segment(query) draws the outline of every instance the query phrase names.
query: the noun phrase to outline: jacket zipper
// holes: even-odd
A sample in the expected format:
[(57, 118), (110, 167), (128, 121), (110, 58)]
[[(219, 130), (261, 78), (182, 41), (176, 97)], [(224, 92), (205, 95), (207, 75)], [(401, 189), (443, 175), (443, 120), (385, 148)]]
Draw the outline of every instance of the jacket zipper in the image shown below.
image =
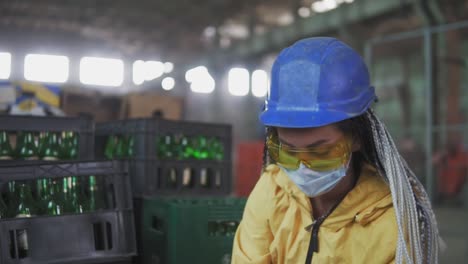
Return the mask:
[(319, 217), (315, 220), (314, 220), (312, 224), (305, 228), (307, 231), (311, 232), (311, 236), (308, 249), (306, 260), (305, 264), (310, 264), (312, 263), (312, 259), (314, 252), (318, 252), (319, 249), (318, 236), (319, 229), (321, 225), (325, 220), (336, 208), (339, 205), (346, 195), (344, 195), (327, 213)]
[(306, 228), (310, 230), (311, 227), (311, 236), (308, 249), (306, 261), (305, 263), (307, 264), (311, 264), (312, 262), (313, 253), (318, 251), (318, 233), (320, 226), (326, 218), (328, 214), (321, 217), (314, 221), (313, 221), (312, 225)]

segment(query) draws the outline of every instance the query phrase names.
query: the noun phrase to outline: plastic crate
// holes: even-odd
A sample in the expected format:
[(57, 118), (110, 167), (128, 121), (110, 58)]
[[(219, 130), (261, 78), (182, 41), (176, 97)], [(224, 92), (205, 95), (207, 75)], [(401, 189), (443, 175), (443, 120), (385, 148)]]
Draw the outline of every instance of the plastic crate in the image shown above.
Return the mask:
[[(6, 131), (16, 133), (21, 131), (42, 132), (57, 132), (68, 131), (77, 133), (79, 140), (79, 150), (77, 160), (84, 159), (94, 159), (94, 123), (92, 118), (86, 115), (74, 117), (53, 117), (31, 116), (0, 115), (0, 131)], [(1, 164), (7, 164), (11, 161), (2, 161)]]
[[(132, 200), (126, 163), (117, 161), (90, 161), (88, 162), (57, 162), (40, 165), (32, 165), (8, 167), (0, 167), (0, 187), (12, 180), (17, 181), (47, 178), (59, 178), (71, 176), (82, 177), (93, 175), (102, 179), (107, 205), (106, 209), (78, 214), (67, 214), (56, 216), (35, 216), (27, 218), (9, 218), (0, 220), (0, 264), (79, 263), (117, 263), (131, 259), (136, 253), (135, 231)], [(27, 231), (28, 252), (26, 256), (19, 257), (18, 250), (17, 232)]]
[[(232, 160), (231, 156), (232, 144), (232, 130), (231, 125), (175, 121), (153, 118), (146, 119), (132, 119), (96, 124), (96, 157), (104, 158), (104, 151), (107, 140), (110, 135), (133, 135), (135, 140), (134, 157), (130, 159), (130, 171), (134, 197), (147, 197), (163, 195), (207, 196), (226, 195), (231, 192), (232, 180)], [(158, 159), (156, 151), (156, 137), (167, 134), (182, 134), (189, 137), (199, 135), (218, 138), (224, 146), (224, 160), (194, 160)], [(190, 184), (184, 184), (183, 173), (186, 168), (192, 169), (192, 180)], [(170, 168), (175, 170), (177, 180), (169, 183), (168, 179)], [(203, 184), (202, 179), (206, 171), (209, 184)]]
[(141, 263), (145, 264), (156, 263), (174, 264), (185, 263), (202, 263), (209, 264), (226, 263), (230, 262), (235, 229), (225, 233), (218, 233), (218, 227), (228, 223), (239, 224), (246, 202), (246, 198), (176, 199), (160, 198), (162, 199), (142, 199), (143, 204), (141, 229), (139, 233)]

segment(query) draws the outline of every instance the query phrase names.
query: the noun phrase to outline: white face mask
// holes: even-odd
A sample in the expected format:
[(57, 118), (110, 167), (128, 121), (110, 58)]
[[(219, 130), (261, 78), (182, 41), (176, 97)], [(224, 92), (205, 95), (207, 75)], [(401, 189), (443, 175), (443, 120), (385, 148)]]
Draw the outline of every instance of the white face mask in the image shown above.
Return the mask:
[(287, 174), (291, 180), (295, 183), (298, 188), (302, 191), (309, 197), (313, 198), (321, 195), (329, 191), (335, 187), (338, 183), (346, 174), (346, 172), (349, 166), (350, 158), (347, 164), (342, 166), (338, 169), (330, 171), (322, 172), (315, 171), (308, 168), (301, 162), (300, 167), (296, 170), (292, 170), (286, 169), (280, 166)]

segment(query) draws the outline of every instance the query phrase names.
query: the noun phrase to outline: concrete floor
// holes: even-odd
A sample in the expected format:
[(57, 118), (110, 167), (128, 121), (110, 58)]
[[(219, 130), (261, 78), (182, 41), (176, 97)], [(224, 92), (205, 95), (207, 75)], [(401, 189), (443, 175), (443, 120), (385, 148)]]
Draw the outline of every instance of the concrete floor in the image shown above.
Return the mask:
[(439, 260), (439, 263), (443, 264), (447, 263), (452, 264), (464, 264), (468, 263), (468, 208), (464, 207), (456, 207), (436, 207), (435, 212), (439, 227), (439, 230), (442, 237), (447, 246), (446, 250), (441, 252)]

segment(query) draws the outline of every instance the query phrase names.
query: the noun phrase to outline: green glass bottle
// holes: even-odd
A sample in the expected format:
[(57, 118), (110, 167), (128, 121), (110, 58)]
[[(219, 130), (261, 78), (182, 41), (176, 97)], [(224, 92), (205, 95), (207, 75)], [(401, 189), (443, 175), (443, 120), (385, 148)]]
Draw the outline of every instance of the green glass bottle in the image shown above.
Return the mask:
[(38, 153), (41, 158), (41, 159), (51, 161), (58, 160), (60, 156), (60, 150), (57, 133), (51, 132), (49, 133), (48, 133), (45, 141), (42, 147), (42, 152)]
[(73, 142), (74, 138), (74, 132), (65, 132), (65, 131), (61, 133), (60, 156), (58, 157), (63, 160), (76, 159), (78, 155), (78, 151), (77, 148)]
[(8, 187), (7, 194), (6, 196), (8, 209), (7, 214), (10, 217), (15, 217), (18, 204), (18, 190), (17, 186), (16, 181), (9, 181), (8, 183)]
[(192, 146), (194, 150), (193, 154), (194, 158), (199, 159), (207, 159), (209, 154), (208, 153), (207, 139), (203, 136), (198, 136), (192, 139)]
[(49, 189), (51, 180), (47, 178), (43, 178), (45, 179), (41, 179), (37, 180), (36, 185), (37, 197), (36, 201), (38, 210), (38, 215), (43, 215), (47, 214), (48, 210), (47, 210), (49, 199), (50, 201), (50, 191)]
[(208, 170), (207, 168), (201, 168), (200, 171), (200, 185), (203, 187), (209, 187), (209, 183)]
[(202, 136), (199, 136), (198, 139), (199, 145), (198, 145), (200, 153), (200, 159), (208, 159), (209, 155), (208, 143), (206, 137)]
[(16, 213), (16, 217), (30, 217), (35, 214), (35, 206), (31, 191), (29, 184), (23, 182), (19, 184), (18, 191), (19, 195), (18, 199), (18, 203)]
[(178, 158), (178, 159), (183, 160), (189, 159), (191, 156), (190, 148), (189, 144), (189, 140), (187, 136), (182, 135), (180, 139), (178, 149), (179, 147)]
[(187, 154), (187, 148), (189, 144), (188, 138), (185, 136), (181, 134), (176, 134), (173, 138), (172, 144), (173, 148), (173, 155), (176, 159), (180, 160), (184, 160), (188, 158), (190, 156), (188, 155)]
[(209, 159), (214, 160), (220, 161), (224, 159), (224, 147), (220, 140), (216, 138), (210, 138), (208, 141)]
[(43, 191), (42, 180), (44, 179), (38, 179), (34, 182), (36, 183), (35, 192), (35, 199), (37, 211), (38, 216), (43, 214), (43, 206), (42, 195)]
[(113, 155), (117, 158), (125, 158), (127, 154), (127, 139), (126, 137), (122, 135), (123, 136), (119, 136), (115, 150), (115, 155)]
[(71, 177), (64, 177), (62, 180), (61, 191), (61, 195), (60, 195), (63, 206), (63, 212), (68, 213), (74, 213), (75, 209), (73, 207), (72, 203), (71, 186), (72, 182), (71, 181)]
[(38, 138), (37, 151), (39, 154), (40, 156), (40, 153), (43, 153), (43, 149), (46, 144), (46, 140), (47, 142), (49, 132), (40, 132)]
[(127, 141), (127, 150), (126, 157), (129, 158), (134, 158), (135, 156), (135, 136), (133, 135), (129, 135)]
[(68, 132), (68, 137), (69, 137), (72, 143), (72, 147), (70, 150), (69, 155), (70, 159), (76, 159), (78, 158), (79, 150), (79, 139), (80, 141), (79, 135), (78, 133), (71, 131)]
[(169, 159), (174, 157), (173, 149), (174, 149), (173, 143), (173, 139), (171, 135), (163, 135), (158, 138), (156, 142), (157, 142), (157, 149), (158, 157), (162, 159)]
[[(19, 196), (17, 208), (15, 214), (15, 218), (28, 218), (33, 216), (36, 212), (34, 207), (34, 203), (29, 185), (23, 182), (19, 184), (18, 190)], [(28, 235), (26, 229), (20, 229), (22, 230), (17, 230), (17, 234), (18, 254), (20, 258), (24, 258), (24, 257), (28, 256), (29, 247), (28, 242)]]
[(200, 155), (200, 153), (198, 149), (197, 138), (195, 137), (192, 137), (188, 138), (188, 143), (186, 148), (185, 155), (189, 158), (199, 159)]
[(118, 138), (114, 135), (110, 135), (112, 136), (109, 136), (107, 141), (106, 144), (104, 154), (106, 158), (110, 159), (114, 158), (114, 156), (116, 148)]
[(76, 213), (80, 214), (84, 212), (84, 203), (82, 199), (81, 187), (81, 183), (80, 178), (76, 177), (71, 177), (71, 191), (70, 189), (71, 195), (71, 203), (73, 210), (74, 213)]
[(62, 215), (64, 212), (63, 200), (60, 194), (61, 193), (60, 188), (60, 183), (56, 180), (58, 179), (55, 179), (51, 181), (51, 185), (49, 189), (49, 199), (47, 209), (47, 214), (53, 216), (58, 215)]
[(177, 179), (177, 172), (175, 168), (171, 168), (166, 171), (166, 175), (167, 187), (174, 188), (176, 188), (178, 184)]
[(22, 132), (18, 137), (18, 141), (16, 145), (17, 155), (19, 159), (26, 160), (37, 160), (38, 158), (37, 148), (35, 144), (34, 137), (32, 132)]
[(9, 136), (8, 132), (4, 131), (1, 131), (0, 134), (0, 160), (9, 160), (13, 159), (14, 155), (13, 150), (10, 143)]
[(102, 209), (104, 209), (103, 201), (103, 197), (100, 192), (98, 188), (98, 185), (97, 180), (95, 176), (89, 176), (88, 181), (88, 192), (87, 203), (85, 207), (85, 210), (91, 212)]

